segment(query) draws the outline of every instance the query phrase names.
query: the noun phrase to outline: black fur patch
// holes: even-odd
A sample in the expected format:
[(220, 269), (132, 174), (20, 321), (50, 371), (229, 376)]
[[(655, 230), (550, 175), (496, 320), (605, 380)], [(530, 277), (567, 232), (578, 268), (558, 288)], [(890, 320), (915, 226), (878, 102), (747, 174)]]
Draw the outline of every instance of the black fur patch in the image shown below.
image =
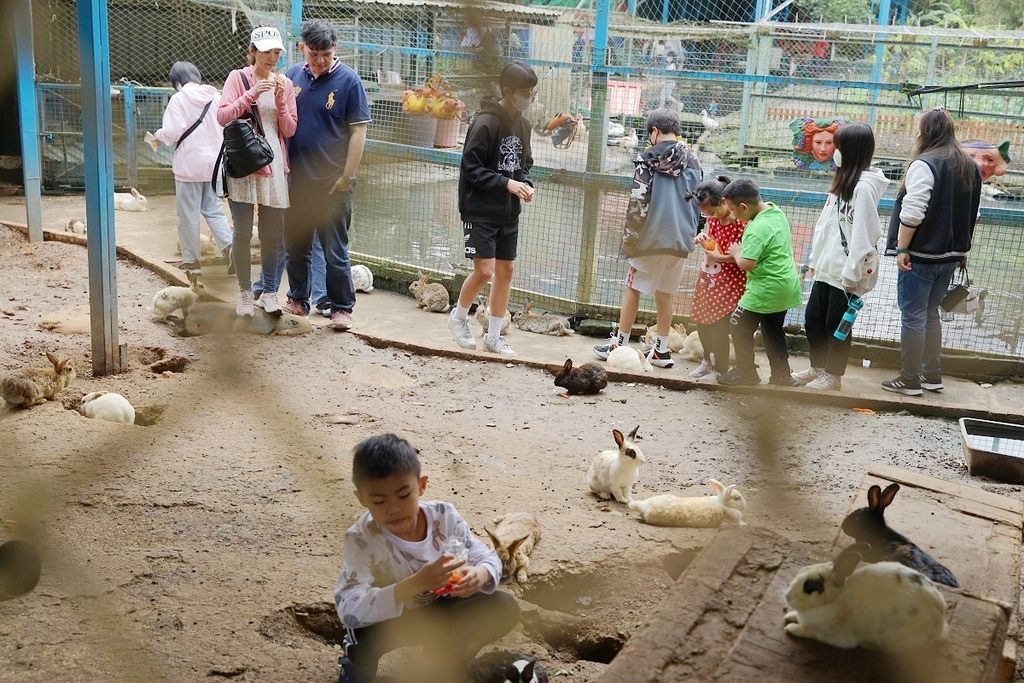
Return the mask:
[(636, 453), (634, 449), (630, 448), (629, 448), (625, 450), (625, 455), (631, 458), (636, 458)]
[(824, 578), (820, 577), (805, 580), (803, 587), (803, 592), (808, 595), (815, 593), (824, 594), (825, 584)]

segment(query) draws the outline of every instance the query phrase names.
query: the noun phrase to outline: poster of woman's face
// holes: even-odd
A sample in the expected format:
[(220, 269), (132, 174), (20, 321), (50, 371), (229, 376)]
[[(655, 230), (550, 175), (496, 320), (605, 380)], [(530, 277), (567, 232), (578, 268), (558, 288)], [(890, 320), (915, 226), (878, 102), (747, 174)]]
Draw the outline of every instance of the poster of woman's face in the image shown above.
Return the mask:
[(797, 168), (811, 170), (834, 170), (833, 157), (835, 150), (835, 133), (844, 121), (840, 119), (814, 119), (810, 117), (800, 117), (790, 122), (790, 128), (794, 135), (792, 143), (794, 164)]
[(1009, 154), (1009, 140), (1005, 140), (999, 145), (983, 140), (970, 140), (961, 144), (967, 153), (978, 165), (983, 183), (990, 178), (1002, 176), (1006, 173), (1011, 160)]

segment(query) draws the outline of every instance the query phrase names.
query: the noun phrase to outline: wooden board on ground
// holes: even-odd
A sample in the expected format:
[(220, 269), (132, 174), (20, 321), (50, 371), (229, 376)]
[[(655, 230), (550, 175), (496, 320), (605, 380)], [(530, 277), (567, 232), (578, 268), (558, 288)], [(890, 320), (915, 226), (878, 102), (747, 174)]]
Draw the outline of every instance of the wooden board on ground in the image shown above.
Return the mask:
[[(907, 537), (951, 570), (964, 591), (1007, 603), (1015, 609), (1018, 603), (1022, 530), (1024, 526), (1024, 505), (1019, 501), (968, 486), (944, 481), (925, 475), (885, 465), (873, 465), (867, 472), (852, 502), (850, 511), (867, 505), (867, 491), (870, 486), (876, 484), (883, 488), (895, 482), (901, 487), (893, 502), (885, 511), (885, 519), (889, 526)], [(833, 556), (854, 541), (839, 530), (833, 546)]]
[(731, 681), (841, 682), (890, 680), (965, 683), (996, 680), (1010, 614), (1002, 604), (943, 588), (948, 607), (948, 638), (921, 657), (895, 656), (864, 650), (841, 650), (813, 641), (791, 638), (783, 631), (784, 591), (799, 568), (812, 562), (803, 547), (768, 531), (732, 528), (721, 531), (694, 560), (643, 626), (634, 635), (600, 678), (598, 683), (667, 683), (698, 680)]

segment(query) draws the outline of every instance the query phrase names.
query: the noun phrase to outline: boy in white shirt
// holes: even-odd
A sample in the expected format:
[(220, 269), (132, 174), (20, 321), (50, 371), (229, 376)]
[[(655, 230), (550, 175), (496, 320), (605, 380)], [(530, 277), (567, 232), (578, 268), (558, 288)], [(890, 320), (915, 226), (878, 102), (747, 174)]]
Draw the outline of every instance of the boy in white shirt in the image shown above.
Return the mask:
[[(381, 655), (400, 647), (423, 645), (438, 659), (423, 671), (423, 682), (457, 680), (480, 648), (504, 636), (519, 622), (519, 605), (511, 595), (497, 591), (502, 567), (496, 553), (480, 541), (450, 503), (419, 500), (428, 483), (412, 445), (392, 433), (367, 438), (354, 448), (353, 477), (356, 498), (367, 510), (346, 533), (344, 560), (335, 591), (336, 610), (353, 643), (347, 650), (351, 666), (341, 674), (340, 683), (373, 683)], [(467, 561), (443, 553), (449, 539), (459, 539), (468, 551)]]

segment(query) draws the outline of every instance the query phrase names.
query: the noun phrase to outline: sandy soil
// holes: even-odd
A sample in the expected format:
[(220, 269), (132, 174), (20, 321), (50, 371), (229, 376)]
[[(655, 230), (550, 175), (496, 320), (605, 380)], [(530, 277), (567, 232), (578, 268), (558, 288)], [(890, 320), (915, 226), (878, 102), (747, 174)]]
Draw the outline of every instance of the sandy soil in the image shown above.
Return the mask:
[[(562, 399), (544, 371), (496, 363), (468, 362), (373, 348), (355, 337), (317, 328), (311, 335), (175, 338), (145, 307), (162, 282), (148, 272), (123, 262), (118, 266), (121, 340), (129, 344), (133, 367), (124, 374), (95, 380), (89, 371), (89, 337), (42, 330), (37, 323), (47, 314), (88, 303), (85, 249), (59, 243), (27, 244), (19, 234), (0, 226), (0, 268), (6, 275), (0, 302), (0, 371), (42, 363), (45, 350), (72, 357), (80, 376), (59, 400), (25, 411), (0, 410), (0, 518), (24, 525), (37, 518), (45, 559), (45, 575), (33, 594), (0, 605), (0, 681), (181, 681), (223, 677), (241, 681), (333, 681), (336, 677), (331, 596), (345, 530), (360, 512), (349, 483), (351, 448), (365, 436), (394, 430), (418, 445), (430, 485), (427, 496), (452, 500), (478, 533), (500, 512), (529, 509), (540, 517), (544, 535), (533, 554), (531, 584), (510, 589), (526, 599), (524, 625), (500, 644), (540, 656), (560, 682), (591, 682), (713, 531), (648, 528), (619, 505), (599, 502), (586, 491), (586, 468), (595, 451), (612, 446), (611, 430), (639, 428), (648, 462), (635, 493), (704, 494), (709, 476), (739, 485), (749, 501), (748, 520), (822, 551), (828, 548), (865, 468), (876, 460), (955, 481), (967, 481), (955, 422), (894, 414), (863, 415), (844, 410), (698, 391), (679, 393), (648, 386), (612, 385), (601, 397)], [(73, 410), (82, 394), (101, 389), (119, 391), (135, 404), (165, 408), (154, 426), (124, 426), (85, 419)], [(181, 373), (155, 374), (145, 365), (164, 353), (191, 360)], [(1024, 499), (1017, 487), (986, 484), (985, 489)], [(401, 671), (397, 656), (384, 669)]]

